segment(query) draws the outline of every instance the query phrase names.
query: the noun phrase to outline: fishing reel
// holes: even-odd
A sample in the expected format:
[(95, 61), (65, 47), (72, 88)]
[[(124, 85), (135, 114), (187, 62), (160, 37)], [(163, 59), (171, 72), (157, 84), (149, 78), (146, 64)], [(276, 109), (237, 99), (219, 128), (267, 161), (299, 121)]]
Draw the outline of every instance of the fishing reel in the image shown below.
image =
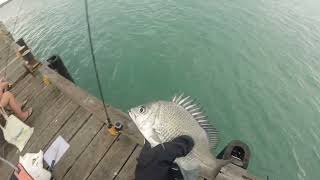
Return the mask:
[(249, 149), (248, 145), (243, 142), (239, 140), (233, 140), (217, 155), (217, 159), (230, 160), (231, 160), (232, 164), (233, 164), (241, 168), (246, 169), (248, 167), (251, 155), (250, 149)]
[(116, 122), (116, 123), (112, 125), (110, 124), (109, 128), (108, 126), (108, 131), (112, 136), (116, 136), (120, 133), (123, 128), (123, 127), (122, 123), (118, 122)]

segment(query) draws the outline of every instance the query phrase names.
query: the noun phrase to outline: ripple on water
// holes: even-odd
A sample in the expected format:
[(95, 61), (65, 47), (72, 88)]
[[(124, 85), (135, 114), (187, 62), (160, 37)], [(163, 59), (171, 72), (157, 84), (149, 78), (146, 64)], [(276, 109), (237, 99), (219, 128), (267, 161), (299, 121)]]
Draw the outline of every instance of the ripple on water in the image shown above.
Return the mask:
[(297, 174), (299, 178), (299, 179), (304, 180), (304, 178), (306, 175), (306, 174), (305, 170), (304, 170), (302, 165), (300, 164), (297, 153), (296, 154), (295, 148), (292, 148), (292, 153), (297, 166), (298, 166), (298, 170), (299, 170), (297, 173)]
[(317, 147), (313, 145), (313, 149), (312, 147), (313, 152), (316, 156), (319, 161), (320, 161), (320, 155), (319, 151), (320, 151)]

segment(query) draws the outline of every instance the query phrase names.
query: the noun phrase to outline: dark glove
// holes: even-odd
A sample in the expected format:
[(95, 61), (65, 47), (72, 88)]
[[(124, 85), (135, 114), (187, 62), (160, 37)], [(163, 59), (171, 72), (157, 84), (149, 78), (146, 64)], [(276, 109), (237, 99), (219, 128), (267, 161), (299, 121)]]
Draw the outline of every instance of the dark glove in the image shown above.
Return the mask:
[(176, 138), (169, 142), (164, 143), (160, 144), (153, 148), (152, 149), (150, 145), (147, 141), (142, 149), (141, 153), (138, 159), (138, 163), (136, 167), (135, 176), (135, 180), (170, 180), (175, 178), (172, 177), (171, 168), (176, 166), (174, 162), (176, 158), (186, 156), (192, 149), (194, 145), (194, 142), (191, 137), (183, 135)]

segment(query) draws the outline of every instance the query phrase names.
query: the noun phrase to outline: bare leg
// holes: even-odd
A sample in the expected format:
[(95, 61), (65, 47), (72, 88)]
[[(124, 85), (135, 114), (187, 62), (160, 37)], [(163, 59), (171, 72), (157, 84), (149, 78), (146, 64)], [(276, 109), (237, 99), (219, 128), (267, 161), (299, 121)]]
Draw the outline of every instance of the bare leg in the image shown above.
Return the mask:
[(10, 106), (10, 107), (15, 113), (18, 117), (20, 119), (23, 121), (25, 121), (31, 113), (32, 111), (32, 109), (30, 108), (26, 111), (24, 112), (22, 111), (20, 103), (19, 104), (12, 93), (8, 91), (7, 91), (5, 92), (4, 92), (1, 98), (0, 102), (0, 106), (4, 107), (8, 105)]
[(0, 88), (3, 90), (8, 88), (9, 83), (7, 82), (0, 82)]

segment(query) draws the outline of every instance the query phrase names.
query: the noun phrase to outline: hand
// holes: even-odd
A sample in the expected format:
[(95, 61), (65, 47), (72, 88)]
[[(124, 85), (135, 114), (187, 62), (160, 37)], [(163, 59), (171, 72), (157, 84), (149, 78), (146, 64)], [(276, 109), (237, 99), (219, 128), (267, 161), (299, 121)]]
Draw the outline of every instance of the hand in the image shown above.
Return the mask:
[(169, 142), (157, 145), (153, 149), (147, 140), (142, 150), (140, 156), (139, 156), (135, 174), (136, 176), (136, 180), (164, 180), (173, 179), (171, 172), (171, 168), (176, 166), (174, 162), (176, 158), (186, 156), (192, 149), (194, 145), (194, 141), (191, 137), (183, 135), (176, 138)]

